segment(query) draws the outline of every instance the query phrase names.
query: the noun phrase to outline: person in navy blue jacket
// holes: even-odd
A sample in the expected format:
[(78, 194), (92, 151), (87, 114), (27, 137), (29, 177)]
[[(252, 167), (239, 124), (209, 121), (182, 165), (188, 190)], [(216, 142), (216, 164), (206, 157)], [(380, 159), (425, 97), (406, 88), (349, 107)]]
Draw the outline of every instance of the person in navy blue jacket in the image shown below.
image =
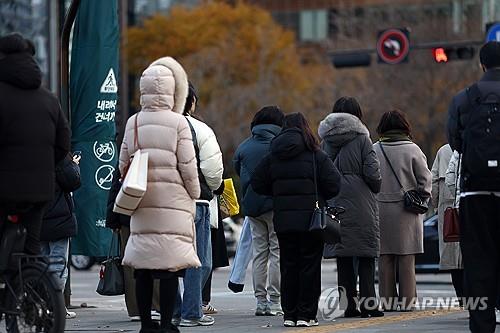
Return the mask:
[[(254, 293), (257, 301), (256, 316), (269, 315), (279, 315), (283, 314), (280, 303), (280, 280), (279, 249), (278, 240), (273, 226), (272, 197), (258, 194), (253, 189), (250, 181), (255, 169), (259, 163), (270, 151), (271, 142), (280, 132), (284, 117), (283, 112), (276, 106), (266, 106), (256, 113), (251, 124), (252, 136), (248, 138), (238, 147), (233, 160), (234, 167), (241, 180), (242, 198), (242, 205), (244, 214), (249, 223), (251, 230), (253, 249), (253, 279)], [(269, 285), (266, 284), (269, 279)]]

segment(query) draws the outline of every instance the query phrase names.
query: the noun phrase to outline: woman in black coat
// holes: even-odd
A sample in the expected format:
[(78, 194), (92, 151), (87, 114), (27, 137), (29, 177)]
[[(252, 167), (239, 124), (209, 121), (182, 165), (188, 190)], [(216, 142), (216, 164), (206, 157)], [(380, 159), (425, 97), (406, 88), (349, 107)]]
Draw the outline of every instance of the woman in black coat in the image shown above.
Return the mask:
[(309, 231), (310, 221), (318, 199), (320, 206), (337, 194), (340, 188), (340, 175), (330, 158), (322, 151), (304, 116), (300, 112), (286, 115), (282, 132), (271, 142), (271, 153), (266, 156), (257, 167), (252, 178), (251, 184), (256, 193), (273, 196), (274, 214), (273, 220), (280, 247), (281, 285), (282, 306), (284, 313), (284, 326), (298, 326), (305, 327), (319, 325), (316, 316), (321, 289), (321, 263), (324, 242), (320, 233)]

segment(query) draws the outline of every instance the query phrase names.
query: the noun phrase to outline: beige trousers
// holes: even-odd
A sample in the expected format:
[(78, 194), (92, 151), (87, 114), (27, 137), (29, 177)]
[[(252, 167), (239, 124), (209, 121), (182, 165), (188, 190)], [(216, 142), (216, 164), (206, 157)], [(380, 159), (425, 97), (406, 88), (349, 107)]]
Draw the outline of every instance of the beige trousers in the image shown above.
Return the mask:
[[(383, 310), (396, 311), (399, 305), (401, 311), (408, 311), (413, 310), (415, 304), (416, 298), (415, 256), (416, 255), (380, 255), (379, 262), (379, 287), (380, 303)], [(399, 291), (396, 286), (396, 272), (399, 272)]]

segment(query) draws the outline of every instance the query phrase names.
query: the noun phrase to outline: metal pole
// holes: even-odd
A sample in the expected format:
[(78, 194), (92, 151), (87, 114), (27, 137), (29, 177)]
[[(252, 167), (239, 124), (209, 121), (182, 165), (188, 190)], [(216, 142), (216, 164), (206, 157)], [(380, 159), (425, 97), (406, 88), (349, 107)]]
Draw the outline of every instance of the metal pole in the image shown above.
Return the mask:
[[(61, 38), (61, 50), (60, 61), (61, 67), (60, 72), (61, 74), (59, 92), (60, 100), (62, 109), (67, 118), (69, 123), (71, 124), (71, 119), (69, 93), (69, 42), (71, 30), (74, 23), (80, 2), (80, 0), (73, 0), (71, 4), (64, 22)], [(67, 265), (68, 267), (68, 277), (64, 291), (64, 295), (66, 306), (69, 307), (71, 303), (71, 285), (70, 264), (69, 266), (70, 259), (68, 259)], [(68, 258), (70, 258), (71, 253), (69, 249)], [(63, 10), (65, 4), (61, 3)]]
[(123, 138), (124, 131), (126, 122), (127, 122), (129, 110), (129, 81), (127, 60), (128, 58), (125, 48), (126, 42), (126, 31), (128, 27), (128, 20), (129, 0), (119, 0), (119, 12), (120, 34), (120, 53), (119, 98), (119, 104), (120, 106), (116, 124), (117, 130), (117, 137), (116, 142), (119, 147)]
[(69, 8), (66, 18), (64, 22), (62, 34), (61, 39), (61, 79), (60, 94), (61, 104), (63, 111), (67, 117), (68, 121), (71, 122), (69, 98), (69, 42), (71, 30), (76, 17), (76, 16), (80, 2), (80, 0), (73, 0)]

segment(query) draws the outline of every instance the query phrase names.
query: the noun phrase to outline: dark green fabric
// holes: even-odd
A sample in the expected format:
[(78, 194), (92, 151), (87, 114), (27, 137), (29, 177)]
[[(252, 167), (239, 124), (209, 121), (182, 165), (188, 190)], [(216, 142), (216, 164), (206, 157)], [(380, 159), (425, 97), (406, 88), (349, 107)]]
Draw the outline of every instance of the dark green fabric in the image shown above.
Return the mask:
[(72, 253), (93, 256), (106, 256), (112, 232), (105, 228), (107, 199), (112, 182), (118, 153), (115, 141), (115, 115), (117, 103), (117, 95), (119, 32), (116, 0), (87, 0), (80, 3), (74, 27), (71, 60), (70, 86), (72, 139), (73, 152), (81, 152), (82, 159), (80, 163), (82, 187), (74, 193), (75, 209), (79, 227), (78, 235), (72, 240)]
[(412, 141), (407, 134), (401, 131), (397, 130), (392, 130), (386, 132), (382, 134), (379, 140), (381, 142), (389, 142), (408, 141)]

